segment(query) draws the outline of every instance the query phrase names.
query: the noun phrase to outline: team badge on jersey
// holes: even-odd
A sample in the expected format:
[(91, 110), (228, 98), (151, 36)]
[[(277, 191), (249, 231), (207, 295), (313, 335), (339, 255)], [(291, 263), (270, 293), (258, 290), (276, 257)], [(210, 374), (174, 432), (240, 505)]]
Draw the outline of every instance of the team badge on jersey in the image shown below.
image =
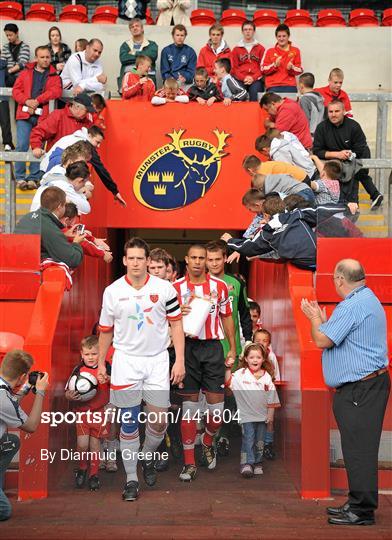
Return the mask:
[(227, 144), (226, 139), (231, 135), (215, 128), (213, 132), (217, 140), (216, 146), (208, 141), (202, 139), (192, 138), (184, 139), (182, 137), (186, 130), (182, 129), (167, 134), (171, 142), (157, 149), (142, 162), (135, 175), (133, 185), (134, 193), (138, 201), (148, 208), (156, 210), (170, 210), (177, 209), (190, 204), (205, 196), (217, 179), (220, 172), (222, 159), (229, 154), (223, 151)]
[(150, 298), (151, 302), (156, 303), (159, 299), (159, 295), (157, 294), (150, 294)]

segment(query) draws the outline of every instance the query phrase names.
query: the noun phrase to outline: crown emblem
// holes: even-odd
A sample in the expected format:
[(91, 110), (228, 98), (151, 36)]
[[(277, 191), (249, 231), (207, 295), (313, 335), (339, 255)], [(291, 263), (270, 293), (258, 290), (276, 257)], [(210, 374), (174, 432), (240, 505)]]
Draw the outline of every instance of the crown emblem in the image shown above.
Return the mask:
[(159, 172), (148, 172), (147, 174), (147, 178), (148, 182), (159, 182), (160, 174)]
[(162, 181), (165, 182), (174, 182), (174, 172), (170, 171), (164, 171), (166, 172), (162, 172)]
[(166, 186), (161, 184), (162, 185), (155, 185), (154, 188), (154, 195), (166, 195), (166, 191), (167, 187)]

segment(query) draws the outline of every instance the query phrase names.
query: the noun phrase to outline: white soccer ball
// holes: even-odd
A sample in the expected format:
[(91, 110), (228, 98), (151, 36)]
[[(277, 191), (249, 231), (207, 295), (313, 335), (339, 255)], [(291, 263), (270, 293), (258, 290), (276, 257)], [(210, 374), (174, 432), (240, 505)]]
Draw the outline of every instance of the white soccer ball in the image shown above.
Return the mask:
[(95, 376), (88, 372), (81, 372), (76, 375), (72, 375), (69, 381), (68, 385), (68, 389), (72, 391), (77, 391), (80, 395), (80, 401), (87, 401), (91, 399), (95, 396), (97, 392), (98, 382)]

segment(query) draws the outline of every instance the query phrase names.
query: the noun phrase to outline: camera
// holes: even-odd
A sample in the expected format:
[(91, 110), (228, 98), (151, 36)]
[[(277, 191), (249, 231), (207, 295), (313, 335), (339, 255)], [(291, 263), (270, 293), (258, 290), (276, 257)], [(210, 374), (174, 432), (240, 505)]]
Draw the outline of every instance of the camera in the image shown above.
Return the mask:
[(44, 373), (39, 371), (33, 371), (29, 373), (28, 381), (31, 386), (35, 387), (38, 377), (43, 377), (44, 375)]
[(76, 233), (82, 235), (80, 234), (84, 234), (85, 230), (85, 225), (83, 224), (79, 224), (76, 228)]

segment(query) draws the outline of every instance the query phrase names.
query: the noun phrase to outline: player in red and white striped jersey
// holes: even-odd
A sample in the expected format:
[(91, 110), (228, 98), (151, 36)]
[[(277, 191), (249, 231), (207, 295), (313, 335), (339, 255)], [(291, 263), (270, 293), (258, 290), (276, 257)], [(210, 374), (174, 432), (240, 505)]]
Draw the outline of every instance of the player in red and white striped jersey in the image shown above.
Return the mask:
[(200, 389), (205, 393), (207, 404), (207, 416), (206, 427), (202, 442), (203, 456), (209, 469), (215, 468), (216, 464), (215, 450), (212, 445), (213, 438), (220, 426), (223, 409), (224, 395), (225, 358), (220, 340), (226, 335), (231, 345), (227, 357), (235, 359), (236, 354), (234, 326), (227, 285), (221, 280), (206, 273), (206, 250), (204, 246), (194, 245), (189, 248), (186, 258), (187, 272), (185, 277), (178, 280), (173, 284), (178, 293), (182, 313), (185, 318), (192, 310), (192, 297), (208, 298), (211, 303), (211, 308), (204, 325), (197, 337), (187, 337), (185, 341), (185, 367), (186, 373), (183, 383), (183, 387), (180, 391), (184, 397), (183, 406), (183, 417), (181, 427), (184, 450), (184, 460), (185, 464), (180, 475), (181, 481), (192, 481), (196, 475), (194, 448), (194, 443), (196, 435), (196, 422), (198, 415), (198, 402)]

